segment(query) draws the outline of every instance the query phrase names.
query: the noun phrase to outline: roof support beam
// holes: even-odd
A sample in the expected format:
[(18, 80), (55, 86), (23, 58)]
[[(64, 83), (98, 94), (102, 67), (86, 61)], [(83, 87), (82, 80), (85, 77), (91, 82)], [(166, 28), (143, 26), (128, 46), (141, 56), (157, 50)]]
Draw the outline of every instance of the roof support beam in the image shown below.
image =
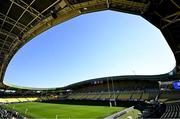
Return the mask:
[[(0, 53), (8, 53), (9, 51), (9, 47), (7, 48), (6, 49), (4, 44), (3, 48), (0, 49), (4, 50)], [(3, 45), (3, 44), (2, 43), (2, 45)]]
[(36, 0), (33, 0), (29, 5), (28, 7), (27, 5), (27, 7), (19, 17), (9, 32), (4, 41), (3, 45), (0, 50), (0, 54), (1, 53), (4, 46), (8, 37), (9, 37), (9, 35), (13, 30), (18, 22), (22, 17), (24, 14), (28, 9), (35, 1)]
[(180, 6), (173, 0), (169, 0), (179, 9), (180, 9)]
[[(26, 11), (35, 17), (38, 15), (28, 10), (30, 8), (29, 4), (26, 8), (19, 4), (20, 3), (15, 2), (15, 0), (10, 0), (10, 1), (21, 8), (25, 11)], [(41, 19), (41, 17), (39, 15), (37, 18)], [(21, 3), (22, 3), (22, 2), (21, 1)], [(24, 3), (23, 2), (23, 4), (24, 4)], [(28, 9), (27, 10), (27, 8), (28, 8)]]
[[(28, 23), (30, 24), (26, 25), (26, 27), (21, 30), (20, 34), (23, 33), (26, 28), (30, 25), (31, 25), (31, 23), (37, 19), (39, 15), (41, 15), (42, 14), (55, 5), (59, 2), (61, 1), (59, 0), (58, 0), (45, 9), (39, 14), (30, 22)], [(10, 46), (9, 48), (10, 50), (12, 46), (13, 47), (17, 45), (16, 43), (14, 44), (12, 44), (16, 41), (14, 40)], [(30, 8), (30, 5), (29, 6)], [(17, 21), (18, 21), (18, 20), (17, 19)], [(1, 51), (1, 50), (0, 49), (0, 51)]]
[[(0, 38), (0, 41), (1, 43), (5, 41), (4, 40)], [(7, 40), (7, 44), (10, 45), (12, 43), (8, 41)]]
[[(17, 21), (7, 16), (6, 20), (4, 21), (7, 23), (13, 26), (15, 23)], [(21, 23), (19, 21), (16, 26), (16, 28), (19, 28), (17, 29), (21, 30), (26, 26)], [(3, 21), (5, 17), (5, 15), (0, 12), (0, 20), (2, 20)]]
[[(44, 17), (44, 15), (42, 14), (34, 8), (30, 6), (31, 7), (29, 7), (33, 14), (34, 12), (37, 17), (37, 14), (40, 14), (41, 17)], [(28, 4), (22, 0), (18, 0), (21, 2), (27, 6), (28, 6)]]
[(166, 22), (167, 22), (167, 24), (161, 27), (163, 29), (170, 25), (170, 24), (175, 23), (179, 21), (180, 21), (180, 12), (178, 12), (180, 11), (176, 12), (161, 19), (162, 20)]
[[(7, 47), (9, 47), (11, 45), (8, 43), (4, 45)], [(0, 45), (3, 45), (3, 42), (1, 38), (0, 41)]]
[[(69, 7), (72, 9), (76, 9), (66, 0), (63, 1), (67, 4), (68, 8)], [(62, 2), (61, 0), (60, 4)]]
[[(42, 14), (52, 7), (53, 6), (59, 2), (61, 1), (59, 0), (58, 0), (52, 4), (41, 12), (41, 14)], [(38, 18), (40, 14), (38, 14), (32, 21), (28, 23), (26, 27), (20, 32), (20, 34), (32, 23)]]
[(5, 17), (1, 26), (1, 30), (7, 17), (9, 13), (9, 11), (10, 11), (13, 4), (12, 2), (7, 12), (6, 13)]
[(128, 0), (113, 0), (109, 1), (113, 4), (119, 5), (118, 6), (121, 11), (122, 10), (131, 12), (132, 11), (136, 14), (140, 15), (144, 13), (148, 8), (150, 4), (150, 2), (145, 3), (141, 2), (132, 1)]
[(4, 30), (0, 30), (0, 34), (2, 34), (6, 36), (10, 36), (8, 37), (14, 40), (15, 38), (16, 40), (19, 39), (18, 36), (12, 33), (8, 33), (10, 32)]
[(180, 11), (179, 11), (177, 12), (176, 12), (163, 18), (164, 19), (168, 19), (173, 17), (176, 16), (180, 15)]
[(109, 0), (106, 0), (107, 7), (108, 9), (110, 5), (109, 4)]

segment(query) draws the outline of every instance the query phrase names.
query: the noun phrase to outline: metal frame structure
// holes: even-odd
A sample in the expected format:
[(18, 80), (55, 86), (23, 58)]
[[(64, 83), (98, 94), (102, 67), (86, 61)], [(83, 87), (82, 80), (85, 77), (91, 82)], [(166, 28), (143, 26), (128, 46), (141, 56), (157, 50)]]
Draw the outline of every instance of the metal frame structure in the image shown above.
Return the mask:
[(177, 74), (176, 79), (180, 74), (180, 40), (179, 42), (180, 36), (180, 0), (27, 0), (29, 1), (21, 0), (2, 0), (0, 3), (0, 87), (9, 87), (3, 84), (3, 80), (6, 69), (10, 61), (16, 52), (25, 44), (34, 37), (46, 30), (56, 25), (72, 18), (86, 13), (109, 9), (112, 10), (134, 14), (139, 15), (143, 17), (154, 25), (161, 30), (167, 41), (169, 45), (174, 53), (177, 63)]

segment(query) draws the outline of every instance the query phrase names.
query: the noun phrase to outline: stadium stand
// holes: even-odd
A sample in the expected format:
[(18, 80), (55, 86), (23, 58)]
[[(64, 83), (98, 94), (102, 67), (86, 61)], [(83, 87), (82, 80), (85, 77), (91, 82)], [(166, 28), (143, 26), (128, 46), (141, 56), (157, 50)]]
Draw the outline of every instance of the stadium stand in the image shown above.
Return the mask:
[(0, 107), (0, 118), (3, 119), (25, 119), (27, 118), (23, 116), (18, 113), (18, 112), (7, 109), (6, 109), (1, 106)]
[(15, 89), (15, 88), (13, 89), (0, 89), (0, 102), (1, 104), (8, 103), (15, 103), (26, 102), (37, 101), (52, 100), (56, 100), (64, 97), (66, 95), (62, 95), (60, 91), (58, 90), (54, 90), (44, 89), (46, 90), (38, 89), (27, 89), (29, 90), (25, 89), (17, 89), (19, 88)]
[(159, 99), (162, 103), (163, 102), (174, 100), (179, 100), (180, 98), (180, 90), (178, 85), (178, 87), (174, 87), (174, 82), (175, 82), (175, 83), (179, 81), (165, 81), (166, 82), (160, 82), (160, 90)]
[(180, 118), (180, 102), (176, 103), (166, 103), (166, 110), (162, 116), (161, 115), (161, 119), (170, 118)]
[(0, 98), (0, 103), (4, 104), (7, 103), (17, 103), (24, 102), (35, 101), (39, 99), (37, 98)]
[[(10, 89), (2, 91), (0, 95), (4, 95), (0, 99), (1, 104), (12, 103), (19, 103), (33, 101), (37, 101), (47, 103), (57, 103), (84, 104), (88, 104), (86, 105), (93, 104), (98, 105), (100, 104), (108, 106), (134, 106), (140, 110), (141, 110), (143, 118), (160, 118), (162, 115), (162, 118), (169, 117), (177, 117), (179, 111), (179, 106), (174, 105), (170, 106), (164, 106), (164, 104), (161, 104), (157, 101), (166, 98), (170, 99), (169, 96), (173, 99), (179, 95), (177, 90), (160, 90), (159, 82), (154, 80), (155, 81), (147, 80), (137, 80), (139, 79), (133, 80), (116, 79), (112, 80), (110, 77), (111, 80), (103, 79), (99, 80), (99, 79), (84, 81), (70, 85), (66, 87), (62, 88), (58, 88), (54, 90), (23, 90), (17, 89), (19, 90), (14, 90)], [(178, 111), (174, 112), (175, 111), (171, 109), (174, 108)], [(176, 96), (170, 96), (174, 94)], [(125, 103), (127, 105), (121, 105)], [(171, 115), (169, 113), (172, 111)]]
[[(71, 87), (71, 92), (67, 97), (67, 99), (71, 99), (80, 100), (84, 99), (95, 100), (107, 100), (112, 99), (126, 101), (124, 100), (136, 101), (155, 100), (155, 99), (159, 93), (159, 86), (157, 82), (158, 81), (141, 81), (137, 80), (133, 81), (119, 80), (112, 80), (108, 81), (104, 80), (105, 81), (101, 80), (97, 81), (91, 82), (88, 83), (79, 85), (77, 89), (77, 87)], [(142, 83), (143, 85), (145, 87), (142, 87)]]
[[(108, 86), (103, 83), (101, 85), (102, 79), (100, 82), (92, 82), (93, 86), (88, 84), (83, 87), (76, 85), (77, 88), (72, 88), (67, 87), (64, 89), (72, 89), (72, 92), (65, 92), (65, 95), (59, 97), (53, 92), (54, 96), (48, 95), (52, 92), (43, 91), (40, 95), (34, 91), (30, 90), (22, 91), (24, 90), (17, 90), (15, 93), (7, 90), (13, 87), (4, 84), (3, 81), (6, 69), (10, 61), (17, 51), (24, 45), (36, 36), (57, 24), (61, 23), (74, 17), (83, 14), (96, 11), (107, 9), (113, 10), (140, 15), (151, 23), (158, 28), (159, 28), (173, 52), (176, 59), (176, 65), (175, 69), (176, 75), (171, 79), (175, 80), (179, 80), (180, 76), (180, 55), (179, 48), (180, 44), (179, 40), (180, 28), (179, 8), (180, 4), (179, 0), (120, 0), (108, 1), (98, 0), (94, 1), (82, 0), (45, 0), (38, 1), (32, 0), (28, 1), (18, 0), (2, 0), (0, 3), (0, 14), (1, 26), (0, 35), (1, 41), (0, 66), (1, 70), (0, 75), (0, 87), (4, 88), (0, 93), (1, 101), (7, 102), (22, 101), (38, 99), (41, 100), (48, 100), (64, 98), (71, 99), (89, 99), (93, 100), (96, 99), (108, 99), (113, 98), (119, 100), (138, 100), (143, 101), (150, 100), (154, 100), (158, 97), (163, 100), (175, 100), (179, 98), (179, 93), (171, 91), (163, 92), (159, 93), (159, 90), (156, 84), (153, 82), (146, 83), (140, 86), (140, 83), (137, 82), (131, 83), (136, 85), (132, 86), (130, 82), (126, 85), (114, 81), (114, 86), (110, 85)], [(176, 118), (179, 113), (175, 110), (179, 110), (179, 103), (166, 104), (166, 112), (161, 118)], [(0, 108), (1, 118), (9, 118), (12, 113), (6, 110)], [(159, 76), (150, 77), (149, 80), (169, 80), (169, 74), (160, 78)], [(14, 14), (14, 11), (18, 11), (18, 14)], [(128, 80), (134, 76), (131, 76)], [(135, 77), (139, 78), (138, 76)]]
[(167, 91), (161, 91), (160, 96), (160, 101), (165, 101), (172, 100), (176, 100), (180, 99), (180, 91), (178, 90), (179, 91), (175, 90), (171, 90)]

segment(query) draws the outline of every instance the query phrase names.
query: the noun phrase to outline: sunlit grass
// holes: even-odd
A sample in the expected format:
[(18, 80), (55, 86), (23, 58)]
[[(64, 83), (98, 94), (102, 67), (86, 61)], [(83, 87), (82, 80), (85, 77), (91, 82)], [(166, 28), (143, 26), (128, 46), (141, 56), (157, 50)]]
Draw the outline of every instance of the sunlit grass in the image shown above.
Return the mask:
[[(44, 103), (34, 102), (28, 102), (28, 103), (10, 104), (6, 105), (7, 108), (9, 108), (13, 109), (26, 116), (34, 118), (102, 118), (110, 115), (114, 113), (122, 110), (126, 108), (122, 107), (117, 107), (99, 106), (95, 106), (79, 105), (61, 104)], [(26, 114), (24, 113), (27, 112)]]

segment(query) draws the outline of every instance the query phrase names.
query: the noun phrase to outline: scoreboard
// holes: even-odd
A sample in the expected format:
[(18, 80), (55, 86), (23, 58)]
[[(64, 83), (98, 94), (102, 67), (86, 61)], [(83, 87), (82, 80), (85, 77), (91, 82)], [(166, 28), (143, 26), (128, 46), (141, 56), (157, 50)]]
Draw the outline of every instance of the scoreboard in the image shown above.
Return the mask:
[(176, 89), (180, 90), (180, 81), (175, 81), (177, 82), (173, 82), (173, 88)]

